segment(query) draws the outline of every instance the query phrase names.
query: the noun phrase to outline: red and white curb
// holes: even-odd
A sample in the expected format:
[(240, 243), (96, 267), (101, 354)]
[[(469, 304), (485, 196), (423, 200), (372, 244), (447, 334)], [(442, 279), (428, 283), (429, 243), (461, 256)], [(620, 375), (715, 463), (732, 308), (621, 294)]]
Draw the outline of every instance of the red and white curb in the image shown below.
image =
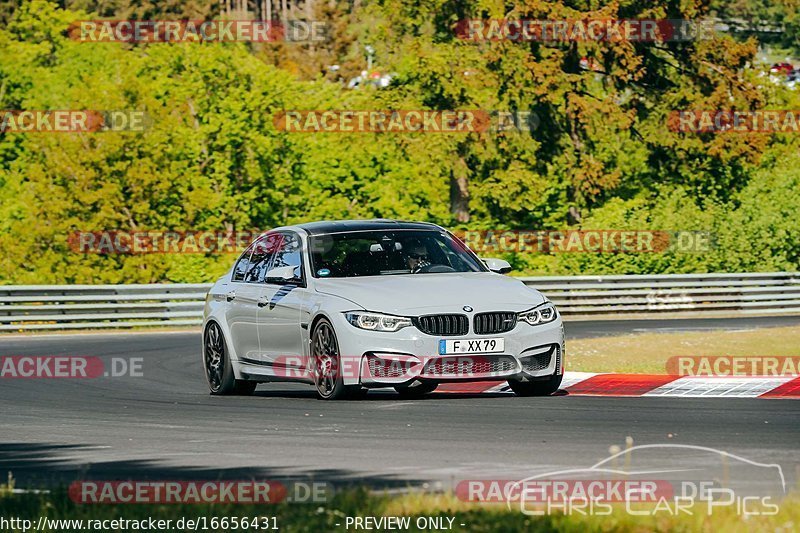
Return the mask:
[[(789, 398), (800, 399), (800, 376), (776, 377), (772, 376), (720, 377), (633, 374), (566, 372), (560, 389), (569, 395), (582, 396), (621, 396), (625, 397), (640, 396), (654, 397), (755, 398)], [(506, 382), (492, 382), (450, 383), (441, 385), (436, 392), (469, 394), (492, 393), (511, 393)]]

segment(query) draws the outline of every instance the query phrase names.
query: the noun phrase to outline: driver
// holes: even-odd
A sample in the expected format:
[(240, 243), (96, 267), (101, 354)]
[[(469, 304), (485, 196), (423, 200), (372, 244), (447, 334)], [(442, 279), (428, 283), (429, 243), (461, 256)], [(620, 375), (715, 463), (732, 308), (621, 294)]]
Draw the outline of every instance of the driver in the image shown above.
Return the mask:
[(411, 273), (417, 273), (431, 264), (428, 258), (428, 252), (425, 246), (418, 241), (413, 241), (408, 245), (407, 258), (407, 264)]

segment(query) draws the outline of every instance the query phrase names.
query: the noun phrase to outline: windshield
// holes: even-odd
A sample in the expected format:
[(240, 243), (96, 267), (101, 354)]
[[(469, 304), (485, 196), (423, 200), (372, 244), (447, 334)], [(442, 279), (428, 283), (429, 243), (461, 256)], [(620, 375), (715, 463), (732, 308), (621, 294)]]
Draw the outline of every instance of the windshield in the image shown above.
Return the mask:
[(310, 238), (310, 255), (314, 277), (332, 278), (408, 274), (471, 272), (487, 271), (482, 262), (459, 241), (448, 234), (436, 231), (401, 231), (367, 231), (319, 235)]

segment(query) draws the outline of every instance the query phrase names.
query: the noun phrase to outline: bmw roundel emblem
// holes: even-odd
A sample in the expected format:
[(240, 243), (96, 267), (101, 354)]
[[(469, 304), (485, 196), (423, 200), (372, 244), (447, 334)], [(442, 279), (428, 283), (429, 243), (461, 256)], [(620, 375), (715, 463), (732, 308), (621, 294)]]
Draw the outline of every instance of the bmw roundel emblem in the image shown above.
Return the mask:
[(473, 308), (472, 307), (467, 305), (462, 308), (465, 312), (472, 312), (473, 310)]

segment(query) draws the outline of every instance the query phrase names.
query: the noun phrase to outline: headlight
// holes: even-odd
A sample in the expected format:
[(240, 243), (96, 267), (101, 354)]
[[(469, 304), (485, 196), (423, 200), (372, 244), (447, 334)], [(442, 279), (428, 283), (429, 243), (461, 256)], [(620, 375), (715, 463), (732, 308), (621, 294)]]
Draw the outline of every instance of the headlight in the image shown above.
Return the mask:
[(346, 318), (352, 325), (361, 329), (379, 331), (393, 332), (412, 325), (412, 322), (410, 318), (367, 312), (356, 311), (345, 313)]
[(519, 313), (518, 317), (520, 321), (524, 321), (531, 325), (545, 324), (546, 323), (552, 322), (558, 317), (557, 312), (553, 304), (549, 302), (545, 302), (545, 303), (534, 309)]

